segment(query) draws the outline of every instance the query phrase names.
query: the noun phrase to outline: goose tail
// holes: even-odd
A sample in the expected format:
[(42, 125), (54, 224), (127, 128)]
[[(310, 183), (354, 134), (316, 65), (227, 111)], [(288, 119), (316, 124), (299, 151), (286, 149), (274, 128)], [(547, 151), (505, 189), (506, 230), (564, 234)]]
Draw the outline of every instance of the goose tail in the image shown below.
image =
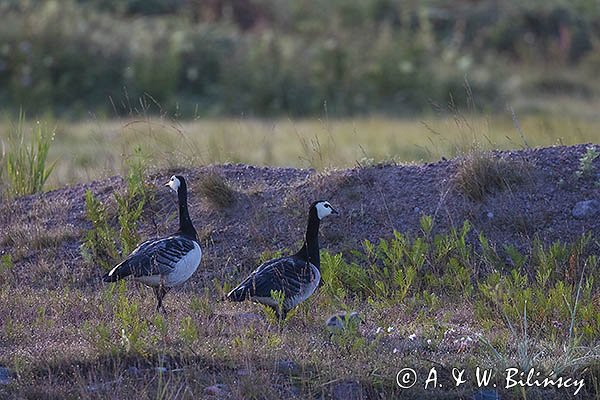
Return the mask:
[(231, 301), (240, 302), (245, 301), (247, 298), (247, 291), (245, 285), (241, 285), (230, 291), (227, 295), (227, 299)]
[(128, 262), (122, 262), (116, 266), (110, 271), (103, 276), (102, 278), (104, 282), (115, 282), (132, 274), (131, 268)]

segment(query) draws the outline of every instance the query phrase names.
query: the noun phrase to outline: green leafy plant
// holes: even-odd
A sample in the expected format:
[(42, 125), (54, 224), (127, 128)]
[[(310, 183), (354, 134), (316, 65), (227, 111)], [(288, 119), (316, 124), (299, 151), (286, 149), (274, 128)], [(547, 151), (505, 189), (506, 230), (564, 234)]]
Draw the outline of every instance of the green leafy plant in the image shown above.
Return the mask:
[[(501, 369), (515, 364), (524, 371), (534, 367), (539, 371), (551, 372), (559, 376), (565, 374), (576, 375), (593, 374), (598, 364), (598, 347), (582, 345), (582, 339), (594, 340), (599, 335), (600, 319), (596, 310), (595, 315), (590, 320), (587, 311), (581, 310), (593, 306), (589, 294), (592, 290), (588, 268), (592, 271), (597, 268), (597, 260), (595, 256), (589, 256), (585, 261), (578, 280), (573, 286), (566, 285), (564, 278), (553, 279), (554, 286), (549, 289), (548, 302), (544, 302), (546, 292), (538, 276), (533, 282), (513, 271), (508, 281), (502, 283), (502, 278), (497, 275), (492, 278), (493, 286), (486, 284), (482, 285), (481, 293), (496, 305), (495, 311), (500, 314), (509, 330), (511, 337), (509, 342), (501, 348), (491, 343), (484, 338), (479, 338)], [(559, 313), (564, 313), (564, 318), (557, 321), (555, 316), (547, 314), (543, 308), (559, 309)], [(548, 337), (555, 345), (553, 351), (548, 355)], [(558, 336), (554, 334), (554, 330), (566, 328), (566, 333)], [(489, 309), (484, 313), (490, 317)]]
[(596, 158), (600, 155), (600, 153), (595, 146), (591, 145), (586, 148), (586, 152), (579, 160), (579, 165), (578, 169), (575, 173), (577, 178), (585, 178), (594, 176), (595, 168), (593, 163)]
[[(531, 257), (518, 256), (518, 260), (524, 260), (521, 266), (517, 266), (505, 275), (497, 271), (489, 275), (479, 286), (478, 314), (484, 319), (490, 316), (501, 317), (510, 329), (522, 318), (522, 313), (526, 304), (530, 322), (546, 331), (553, 331), (558, 326), (569, 326), (568, 337), (575, 335), (580, 338), (591, 339), (600, 334), (600, 321), (593, 298), (598, 295), (594, 285), (597, 260), (595, 256), (582, 257), (590, 242), (590, 236), (586, 235), (573, 245), (567, 246), (558, 242), (546, 247), (537, 240), (534, 245)], [(520, 267), (526, 263), (536, 273), (529, 273)], [(517, 251), (513, 249), (513, 258), (517, 258)], [(491, 315), (490, 308), (494, 311)]]
[(144, 207), (150, 195), (143, 179), (145, 168), (145, 162), (139, 147), (128, 162), (129, 166), (127, 177), (127, 193), (122, 195), (118, 193), (113, 194), (117, 205), (117, 220), (119, 229), (115, 230), (110, 224), (106, 207), (94, 196), (90, 190), (86, 190), (86, 217), (92, 223), (93, 228), (87, 232), (82, 248), (83, 255), (88, 262), (98, 264), (105, 270), (110, 269), (121, 258), (122, 254), (129, 254), (139, 242), (139, 237), (137, 233), (137, 227)]
[(382, 239), (376, 244), (366, 240), (362, 243), (362, 250), (352, 252), (353, 261), (347, 262), (340, 254), (332, 255), (323, 251), (321, 272), (325, 291), (340, 301), (350, 295), (385, 304), (400, 302), (412, 294), (424, 289), (444, 291), (449, 294), (470, 295), (473, 291), (472, 281), (477, 272), (478, 262), (473, 258), (471, 245), (466, 240), (472, 226), (466, 221), (460, 229), (452, 228), (449, 233), (432, 236), (433, 222), (431, 217), (425, 216), (421, 220), (422, 234), (414, 237), (395, 231), (391, 239)]
[(87, 333), (90, 342), (100, 354), (116, 356), (121, 354), (138, 355), (147, 355), (148, 346), (156, 343), (155, 338), (150, 336), (150, 327), (148, 321), (140, 314), (137, 302), (131, 300), (127, 293), (125, 282), (121, 280), (118, 284), (109, 286), (102, 294), (103, 303), (111, 303), (114, 310), (113, 319), (109, 322), (102, 322), (91, 325), (85, 324), (84, 329)]
[(367, 345), (367, 341), (362, 336), (359, 329), (361, 321), (360, 318), (352, 318), (348, 312), (340, 323), (343, 328), (330, 331), (330, 337), (333, 343), (339, 347), (351, 352), (354, 352), (362, 349)]
[(182, 339), (186, 344), (191, 345), (199, 338), (198, 330), (193, 320), (190, 316), (187, 316), (181, 320), (180, 325), (179, 334)]
[(11, 254), (4, 254), (0, 259), (0, 274), (10, 271), (13, 269), (14, 265)]
[(11, 194), (18, 196), (40, 192), (56, 165), (56, 161), (48, 166), (47, 163), (48, 153), (54, 137), (55, 130), (47, 127), (45, 123), (38, 121), (35, 126), (31, 131), (29, 144), (27, 143), (25, 123), (25, 113), (21, 110), (17, 123), (12, 125), (8, 137), (8, 142), (5, 159), (7, 176), (10, 184), (9, 190)]
[(119, 256), (115, 239), (116, 233), (110, 225), (106, 213), (106, 207), (95, 197), (89, 188), (85, 193), (86, 213), (86, 217), (92, 224), (93, 228), (87, 232), (82, 247), (82, 254), (89, 263), (99, 264), (103, 270), (107, 270), (111, 269), (115, 262), (118, 260)]
[(121, 349), (127, 353), (140, 354), (144, 354), (148, 344), (148, 338), (149, 328), (147, 320), (140, 315), (138, 303), (130, 300), (126, 293), (124, 282), (118, 285), (115, 285), (117, 289), (115, 307), (115, 324), (120, 334), (120, 343)]

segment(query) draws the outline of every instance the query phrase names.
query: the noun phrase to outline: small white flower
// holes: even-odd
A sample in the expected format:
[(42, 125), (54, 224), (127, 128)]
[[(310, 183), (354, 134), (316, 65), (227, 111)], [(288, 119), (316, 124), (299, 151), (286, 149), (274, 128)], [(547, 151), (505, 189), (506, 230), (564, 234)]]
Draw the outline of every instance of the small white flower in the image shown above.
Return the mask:
[(414, 341), (417, 337), (417, 335), (415, 334), (410, 334), (412, 335), (408, 336), (408, 339), (412, 341)]
[(383, 330), (383, 328), (382, 327), (378, 327), (376, 331), (376, 334), (378, 334), (382, 332)]
[(427, 339), (427, 344), (430, 345), (431, 345), (432, 341), (431, 339)]
[(387, 328), (387, 332), (390, 333), (394, 330), (394, 327), (390, 326)]
[(400, 351), (396, 348), (394, 348), (393, 351), (394, 355), (395, 354)]

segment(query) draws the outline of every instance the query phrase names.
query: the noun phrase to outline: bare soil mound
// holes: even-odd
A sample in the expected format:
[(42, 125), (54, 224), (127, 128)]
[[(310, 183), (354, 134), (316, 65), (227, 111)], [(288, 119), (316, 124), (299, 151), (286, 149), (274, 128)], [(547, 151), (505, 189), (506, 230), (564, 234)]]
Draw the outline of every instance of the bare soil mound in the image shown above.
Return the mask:
[[(174, 172), (186, 175), (190, 185), (190, 213), (201, 238), (204, 255), (201, 267), (189, 283), (194, 287), (202, 281), (218, 278), (236, 280), (238, 273), (245, 273), (255, 266), (263, 251), (293, 251), (303, 241), (308, 205), (315, 199), (328, 199), (341, 213), (339, 217), (326, 220), (322, 225), (321, 246), (335, 252), (356, 249), (365, 238), (373, 241), (390, 236), (394, 230), (413, 233), (419, 230), (419, 221), (422, 215), (433, 215), (437, 232), (461, 226), (466, 219), (472, 223), (471, 238), (474, 244), (481, 231), (499, 251), (508, 243), (525, 250), (536, 237), (547, 243), (558, 240), (569, 242), (590, 231), (597, 236), (600, 232), (600, 218), (592, 212), (588, 217), (574, 218), (572, 210), (579, 201), (600, 199), (599, 179), (600, 161), (595, 159), (591, 175), (585, 178), (576, 177), (581, 158), (586, 152), (586, 145), (494, 152), (492, 158), (517, 162), (522, 179), (503, 190), (492, 190), (476, 201), (456, 187), (454, 176), (464, 167), (464, 160), (457, 159), (419, 165), (379, 165), (320, 173), (315, 171), (286, 168), (262, 168), (244, 165), (220, 165), (173, 171), (164, 171), (147, 179), (155, 197), (145, 212), (139, 227), (141, 239), (167, 233), (176, 229), (176, 197), (163, 185)], [(19, 283), (34, 286), (74, 285), (93, 288), (100, 283), (101, 270), (85, 263), (80, 250), (85, 233), (91, 226), (85, 215), (85, 191), (89, 189), (110, 208), (114, 206), (113, 193), (126, 191), (126, 185), (121, 177), (107, 179), (11, 200), (0, 205), (0, 255), (10, 254), (14, 263), (13, 272)], [(200, 183), (205, 175), (219, 174), (235, 192), (233, 205), (220, 208), (201, 195)]]

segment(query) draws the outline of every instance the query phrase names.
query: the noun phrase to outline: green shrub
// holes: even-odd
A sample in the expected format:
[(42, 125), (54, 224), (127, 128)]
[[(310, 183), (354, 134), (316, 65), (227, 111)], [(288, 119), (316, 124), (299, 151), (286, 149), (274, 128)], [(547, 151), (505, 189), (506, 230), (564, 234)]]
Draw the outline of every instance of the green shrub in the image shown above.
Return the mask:
[(123, 195), (115, 192), (114, 196), (117, 206), (117, 213), (118, 231), (111, 226), (106, 207), (96, 198), (90, 190), (86, 190), (86, 217), (92, 224), (92, 229), (87, 232), (82, 247), (83, 256), (90, 263), (100, 265), (103, 270), (109, 270), (125, 255), (130, 253), (139, 244), (138, 225), (144, 207), (148, 200), (150, 195), (143, 180), (145, 168), (145, 161), (139, 147), (128, 161), (129, 167), (127, 178), (127, 192)]
[(126, 293), (124, 282), (119, 285), (114, 285), (117, 289), (115, 309), (115, 324), (120, 334), (120, 343), (121, 349), (127, 353), (140, 354), (144, 354), (150, 343), (148, 339), (149, 331), (149, 327), (147, 319), (142, 317), (139, 312), (139, 304), (135, 301), (131, 301)]
[(575, 174), (577, 178), (586, 178), (593, 177), (595, 172), (595, 168), (593, 164), (594, 161), (600, 154), (596, 148), (592, 144), (586, 148), (586, 152), (579, 160), (579, 165), (578, 169)]
[[(448, 20), (438, 20), (431, 4), (402, 5), (376, 0), (361, 2), (319, 2), (311, 5), (272, 1), (231, 3), (233, 16), (219, 8), (218, 4), (174, 0), (168, 2), (148, 1), (104, 2), (96, 1), (52, 0), (25, 2), (2, 8), (5, 23), (0, 29), (0, 68), (0, 105), (50, 111), (69, 116), (82, 116), (91, 110), (102, 114), (174, 113), (188, 117), (199, 114), (260, 115), (322, 115), (326, 103), (328, 112), (335, 116), (371, 112), (403, 114), (430, 109), (431, 100), (442, 103), (452, 97), (457, 105), (467, 102), (460, 95), (465, 74), (473, 75), (473, 90), (492, 102), (501, 103), (500, 88), (489, 76), (497, 76), (495, 66), (485, 62), (484, 56), (517, 49), (524, 27), (512, 34), (501, 27), (515, 17), (502, 8), (497, 13), (487, 6), (464, 21), (449, 9)], [(456, 45), (456, 23), (466, 23), (465, 49)], [(579, 25), (569, 21), (576, 33), (584, 38), (593, 34)], [(489, 18), (498, 19), (496, 27), (489, 25)], [(580, 55), (591, 52), (585, 48), (577, 50)], [(246, 29), (259, 23), (262, 29)], [(557, 32), (545, 33), (553, 38)], [(526, 12), (518, 7), (521, 17)]]
[(362, 299), (378, 302), (401, 302), (406, 298), (425, 289), (439, 291), (450, 295), (465, 296), (473, 293), (473, 279), (477, 270), (471, 247), (466, 240), (471, 228), (469, 223), (465, 222), (460, 230), (452, 228), (448, 234), (431, 236), (433, 225), (431, 217), (424, 216), (421, 220), (422, 235), (414, 237), (394, 231), (392, 239), (380, 239), (376, 245), (367, 240), (363, 242), (361, 251), (353, 251), (354, 261), (346, 263), (341, 254), (332, 255), (323, 251), (321, 270), (324, 290), (333, 297), (342, 300), (348, 296), (357, 296)]
[(535, 239), (530, 254), (524, 254), (512, 246), (506, 246), (505, 253), (508, 263), (503, 261), (491, 248), (483, 235), (479, 234), (482, 256), (477, 253), (467, 239), (472, 226), (466, 220), (460, 229), (452, 228), (448, 233), (432, 235), (433, 225), (431, 217), (423, 217), (421, 221), (421, 234), (413, 237), (395, 231), (391, 239), (380, 239), (377, 245), (365, 240), (360, 251), (354, 251), (350, 263), (340, 254), (332, 255), (325, 251), (322, 255), (321, 272), (324, 292), (341, 305), (350, 297), (368, 301), (373, 305), (389, 306), (410, 299), (421, 299), (429, 307), (435, 309), (439, 303), (439, 296), (473, 299), (478, 316), (485, 321), (503, 321), (510, 327), (516, 326), (522, 319), (524, 307), (528, 309), (530, 324), (545, 332), (551, 332), (555, 323), (567, 326), (573, 321), (572, 333), (589, 340), (600, 334), (597, 299), (600, 295), (596, 283), (600, 278), (597, 268), (597, 258), (589, 255), (592, 243), (590, 235), (586, 235), (572, 245), (557, 242), (547, 246)]
[(191, 345), (198, 340), (199, 336), (198, 329), (194, 321), (190, 316), (187, 316), (181, 320), (180, 324), (179, 335), (185, 344)]
[(598, 278), (596, 256), (583, 256), (589, 250), (590, 238), (587, 234), (574, 244), (569, 246), (557, 242), (549, 246), (544, 246), (538, 241), (534, 242), (531, 257), (519, 256), (524, 262), (512, 269), (509, 274), (504, 275), (499, 272), (492, 273), (479, 285), (480, 299), (483, 303), (478, 306), (481, 318), (490, 318), (490, 306), (493, 311), (491, 318), (501, 317), (510, 327), (516, 324), (522, 319), (523, 309), (527, 307), (529, 321), (543, 331), (552, 331), (557, 324), (566, 327), (573, 324), (569, 329), (569, 335), (574, 335), (586, 339), (592, 339), (600, 333), (600, 321), (594, 301), (599, 292), (594, 283)]
[(119, 259), (120, 257), (115, 240), (116, 233), (109, 224), (105, 207), (99, 200), (95, 198), (92, 192), (88, 189), (85, 194), (86, 212), (86, 219), (92, 223), (93, 228), (87, 232), (82, 247), (82, 253), (87, 262), (91, 264), (99, 264), (102, 269), (106, 271), (110, 270)]

